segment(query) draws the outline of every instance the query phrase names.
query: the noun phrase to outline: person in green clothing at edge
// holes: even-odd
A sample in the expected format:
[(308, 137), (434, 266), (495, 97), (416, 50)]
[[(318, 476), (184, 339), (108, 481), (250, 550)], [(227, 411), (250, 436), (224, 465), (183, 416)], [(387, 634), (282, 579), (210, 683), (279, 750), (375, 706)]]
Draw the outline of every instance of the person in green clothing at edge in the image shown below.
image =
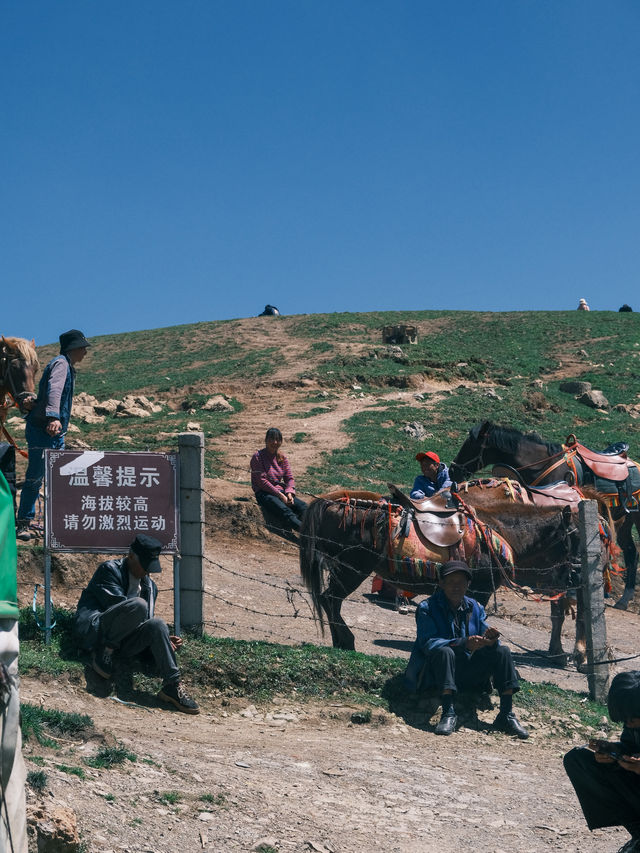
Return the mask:
[(21, 748), (20, 711), (18, 684), (18, 620), (19, 614), (17, 598), (17, 555), (13, 497), (6, 479), (0, 470), (0, 799), (0, 850), (9, 853), (27, 853), (25, 788), (26, 772)]

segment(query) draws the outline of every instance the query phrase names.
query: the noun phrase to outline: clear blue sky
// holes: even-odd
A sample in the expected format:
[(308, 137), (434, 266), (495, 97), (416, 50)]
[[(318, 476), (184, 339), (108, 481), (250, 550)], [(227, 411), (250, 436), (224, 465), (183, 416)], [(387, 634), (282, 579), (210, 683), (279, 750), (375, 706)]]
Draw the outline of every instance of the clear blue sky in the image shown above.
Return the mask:
[(537, 310), (575, 308), (581, 296), (595, 309), (616, 310), (625, 301), (639, 311), (640, 211), (640, 4), (635, 0), (282, 0), (6, 0), (0, 7), (2, 199), (0, 332), (50, 342), (71, 326), (93, 335), (258, 314), (269, 301), (286, 314), (397, 309)]

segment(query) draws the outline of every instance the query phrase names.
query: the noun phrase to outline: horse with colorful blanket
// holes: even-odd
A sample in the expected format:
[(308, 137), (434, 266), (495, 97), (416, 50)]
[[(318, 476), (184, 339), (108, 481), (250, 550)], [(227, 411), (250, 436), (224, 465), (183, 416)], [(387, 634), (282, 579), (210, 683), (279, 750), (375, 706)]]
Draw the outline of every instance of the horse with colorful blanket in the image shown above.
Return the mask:
[(575, 585), (579, 558), (579, 538), (571, 508), (533, 508), (513, 503), (494, 509), (450, 509), (439, 506), (424, 525), (419, 524), (406, 507), (378, 500), (376, 495), (354, 499), (340, 492), (313, 500), (305, 513), (300, 534), (300, 565), (302, 577), (311, 595), (315, 614), (323, 630), (326, 617), (334, 646), (354, 650), (354, 636), (341, 616), (342, 603), (373, 571), (400, 588), (426, 594), (432, 593), (437, 586), (439, 566), (451, 558), (464, 559), (473, 570), (470, 593), (483, 604), (500, 585), (527, 587), (542, 595), (551, 595)]

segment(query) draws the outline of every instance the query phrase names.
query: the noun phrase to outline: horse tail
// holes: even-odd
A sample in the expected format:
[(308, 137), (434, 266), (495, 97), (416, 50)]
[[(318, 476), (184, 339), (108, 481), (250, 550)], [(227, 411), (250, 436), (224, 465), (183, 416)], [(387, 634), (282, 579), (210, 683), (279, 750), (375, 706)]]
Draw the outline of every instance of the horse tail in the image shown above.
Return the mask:
[(328, 504), (324, 499), (318, 498), (309, 505), (303, 516), (302, 523), (299, 534), (300, 544), (299, 554), (301, 575), (307, 589), (311, 595), (314, 617), (319, 624), (323, 637), (325, 628), (321, 600), (323, 572), (322, 572), (324, 556), (322, 552), (318, 551), (316, 544), (324, 513)]

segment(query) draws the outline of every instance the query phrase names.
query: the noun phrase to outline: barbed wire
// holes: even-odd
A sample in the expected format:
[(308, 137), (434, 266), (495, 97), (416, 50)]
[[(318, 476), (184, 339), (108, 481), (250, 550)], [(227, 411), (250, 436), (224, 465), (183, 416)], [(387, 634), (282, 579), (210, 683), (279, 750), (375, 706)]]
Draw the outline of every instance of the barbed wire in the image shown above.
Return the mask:
[[(270, 581), (231, 568), (204, 555), (204, 561), (212, 567), (248, 583), (257, 583), (284, 593), (291, 608), (292, 613), (273, 613), (231, 600), (216, 592), (204, 589), (204, 595), (229, 607), (237, 608), (251, 614), (279, 620), (303, 620), (317, 623), (309, 593), (294, 586), (286, 579), (283, 583)], [(564, 653), (555, 655), (528, 648), (503, 633), (504, 639), (533, 658), (548, 661), (564, 657)], [(357, 631), (381, 638), (398, 638), (409, 642), (407, 634), (387, 630), (380, 630), (357, 624)], [(279, 533), (284, 537), (279, 544), (298, 551), (299, 543), (290, 539), (291, 530), (269, 523), (268, 529)], [(282, 640), (282, 635), (265, 627), (242, 624), (242, 628), (257, 632)], [(544, 603), (537, 595), (529, 595), (516, 587), (512, 592), (521, 599), (536, 603)], [(392, 586), (409, 588), (417, 584), (408, 579), (386, 579)], [(368, 553), (378, 562), (381, 556), (380, 551), (359, 543), (354, 546)], [(227, 623), (215, 618), (202, 624), (225, 627), (240, 627), (236, 621)], [(370, 607), (372, 603), (346, 597), (345, 604), (350, 607)], [(313, 541), (340, 547), (343, 543), (330, 538), (314, 536)], [(640, 654), (600, 662), (594, 665), (622, 662), (639, 658)], [(73, 584), (64, 586), (65, 590), (83, 590), (84, 586)], [(541, 575), (553, 573), (554, 568), (543, 568), (536, 571)], [(173, 593), (174, 586), (159, 587), (159, 592)], [(17, 581), (20, 587), (33, 586), (30, 582)], [(560, 591), (566, 593), (576, 587), (568, 587)], [(208, 532), (213, 533), (214, 529), (210, 524)], [(333, 624), (325, 619), (329, 629)], [(214, 499), (212, 495), (205, 490), (205, 494)], [(298, 538), (305, 535), (298, 532)], [(286, 639), (299, 639), (290, 636)], [(497, 613), (497, 608), (492, 612)]]

